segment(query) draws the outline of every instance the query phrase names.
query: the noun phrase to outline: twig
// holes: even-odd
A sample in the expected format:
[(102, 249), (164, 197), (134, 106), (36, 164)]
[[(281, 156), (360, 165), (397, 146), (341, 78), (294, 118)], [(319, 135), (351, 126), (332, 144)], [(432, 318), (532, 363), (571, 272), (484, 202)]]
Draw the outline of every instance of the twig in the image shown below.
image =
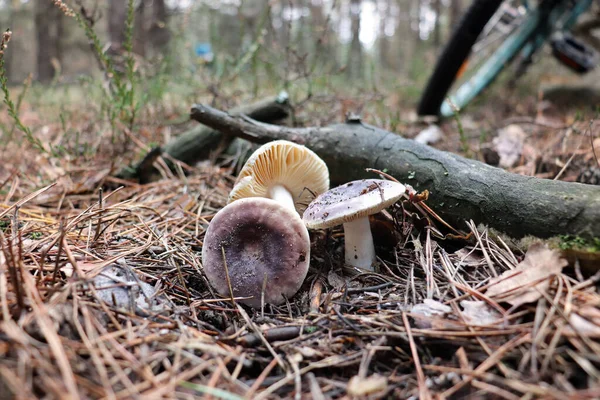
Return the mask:
[(98, 207), (100, 212), (98, 214), (98, 220), (96, 225), (96, 229), (92, 242), (95, 243), (98, 239), (100, 235), (101, 231), (102, 222), (103, 202), (103, 192), (102, 188), (99, 189), (98, 198)]
[(286, 365), (278, 354), (274, 350), (267, 340), (264, 337), (260, 330), (252, 321), (244, 309), (238, 304), (236, 304), (239, 312), (242, 316), (248, 325), (253, 329), (255, 333), (267, 348), (279, 365), (286, 372), (288, 369)]
[(231, 303), (234, 308), (236, 307), (236, 303), (234, 297), (233, 290), (231, 284), (228, 268), (225, 252), (224, 248), (225, 247), (221, 246), (222, 254), (226, 278), (227, 283), (230, 296)]
[(406, 313), (402, 312), (402, 318), (406, 332), (407, 337), (411, 351), (412, 357), (416, 370), (419, 389), (419, 398), (425, 400), (431, 399), (431, 394), (427, 388), (425, 380), (425, 376), (421, 367), (418, 352), (412, 335), (410, 325)]

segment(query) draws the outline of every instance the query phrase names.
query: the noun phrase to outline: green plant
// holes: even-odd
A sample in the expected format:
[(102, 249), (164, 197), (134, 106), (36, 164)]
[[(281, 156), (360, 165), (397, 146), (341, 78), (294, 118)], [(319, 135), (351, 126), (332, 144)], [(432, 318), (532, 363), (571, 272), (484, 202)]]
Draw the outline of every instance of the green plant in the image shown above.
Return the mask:
[[(32, 76), (30, 73), (26, 79), (25, 79), (21, 93), (20, 93), (17, 98), (16, 109), (17, 114), (19, 112), (22, 104), (23, 99), (31, 86), (32, 82)], [(14, 123), (8, 135), (8, 141), (6, 142), (10, 141), (13, 137), (14, 131), (16, 127), (16, 123), (15, 125)]]
[(4, 97), (4, 102), (7, 106), (9, 115), (13, 120), (15, 125), (20, 131), (24, 133), (27, 140), (34, 148), (43, 152), (47, 152), (40, 140), (34, 136), (29, 128), (23, 124), (18, 114), (18, 105), (20, 105), (20, 99), (16, 106), (10, 98), (10, 92), (8, 88), (8, 80), (5, 67), (4, 54), (8, 44), (12, 36), (10, 29), (7, 29), (2, 35), (0, 42), (0, 84)]
[(591, 239), (586, 239), (579, 236), (571, 235), (560, 235), (559, 237), (560, 241), (558, 245), (560, 249), (565, 250), (571, 249), (575, 249), (584, 250), (590, 252), (600, 252), (600, 238), (595, 237)]
[(139, 107), (135, 100), (136, 78), (135, 69), (135, 61), (133, 53), (134, 11), (134, 0), (128, 0), (125, 30), (125, 41), (123, 45), (125, 52), (125, 73), (121, 74), (116, 70), (113, 59), (104, 52), (100, 40), (93, 27), (91, 18), (73, 10), (60, 0), (53, 0), (55, 5), (67, 16), (73, 17), (84, 32), (89, 41), (108, 82), (108, 88), (105, 92), (106, 98), (102, 108), (106, 113), (113, 129), (113, 141), (115, 140), (116, 120), (120, 119), (132, 130)]
[(36, 231), (31, 233), (30, 235), (31, 239), (35, 240), (39, 239), (43, 236), (42, 232)]
[(128, 113), (126, 117), (130, 129), (132, 130), (137, 110), (135, 100), (135, 89), (136, 85), (135, 68), (135, 62), (133, 50), (134, 16), (134, 4), (133, 0), (128, 0), (124, 48), (126, 53), (126, 72), (127, 82), (119, 86), (120, 91), (118, 96), (121, 101), (119, 111), (127, 110)]
[(468, 143), (468, 139), (464, 131), (460, 117), (460, 109), (452, 102), (450, 98), (447, 98), (448, 103), (449, 103), (453, 110), (453, 117), (457, 124), (457, 129), (458, 129), (461, 146), (461, 150), (465, 155), (465, 157), (471, 157), (471, 152)]

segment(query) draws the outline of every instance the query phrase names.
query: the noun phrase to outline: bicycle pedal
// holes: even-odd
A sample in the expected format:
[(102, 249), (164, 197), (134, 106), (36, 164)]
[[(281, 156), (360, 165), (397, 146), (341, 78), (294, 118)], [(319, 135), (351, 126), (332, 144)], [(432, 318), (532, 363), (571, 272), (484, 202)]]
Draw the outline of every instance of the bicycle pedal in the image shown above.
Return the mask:
[(551, 41), (552, 52), (555, 58), (564, 65), (576, 72), (581, 74), (586, 73), (595, 68), (598, 62), (598, 53), (591, 47), (582, 41), (565, 32), (554, 37)]

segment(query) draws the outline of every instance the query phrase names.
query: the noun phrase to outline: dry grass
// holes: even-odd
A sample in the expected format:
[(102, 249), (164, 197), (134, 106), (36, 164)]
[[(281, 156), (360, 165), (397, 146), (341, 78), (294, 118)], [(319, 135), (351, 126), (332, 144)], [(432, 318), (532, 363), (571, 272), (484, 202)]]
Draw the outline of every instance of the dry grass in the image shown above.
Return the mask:
[[(36, 182), (26, 182), (15, 175), (2, 183), (8, 194), (1, 201), (0, 306), (0, 393), (14, 393), (20, 397), (81, 398), (189, 398), (200, 395), (212, 398), (456, 398), (599, 398), (600, 344), (596, 332), (579, 332), (572, 315), (597, 321), (600, 302), (595, 276), (587, 279), (579, 270), (553, 277), (549, 290), (537, 302), (513, 310), (486, 297), (484, 288), (490, 279), (515, 266), (522, 257), (501, 240), (473, 227), (473, 239), (445, 249), (426, 229), (404, 235), (412, 223), (399, 206), (391, 210), (395, 223), (378, 225), (381, 235), (401, 237), (399, 245), (380, 249), (380, 273), (352, 274), (342, 268), (342, 232), (314, 232), (311, 269), (303, 289), (284, 306), (252, 310), (216, 297), (207, 284), (200, 258), (203, 234), (212, 217), (224, 204), (233, 181), (228, 168), (205, 164), (185, 178), (172, 177), (151, 185), (122, 184), (97, 169), (80, 170), (78, 175), (87, 189), (78, 191), (78, 182), (62, 183), (35, 192)], [(496, 313), (498, 320), (483, 326), (470, 322), (461, 305), (462, 300), (482, 300), (488, 313)], [(436, 299), (451, 308), (442, 315), (423, 316), (410, 310), (426, 299)]]

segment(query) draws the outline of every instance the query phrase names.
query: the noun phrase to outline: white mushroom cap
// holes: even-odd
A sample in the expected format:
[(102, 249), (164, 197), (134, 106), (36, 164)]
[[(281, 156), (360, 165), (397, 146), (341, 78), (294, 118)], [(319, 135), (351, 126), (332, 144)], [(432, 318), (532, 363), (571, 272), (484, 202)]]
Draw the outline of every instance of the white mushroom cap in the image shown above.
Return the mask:
[(376, 257), (372, 234), (370, 228), (368, 215), (376, 213), (397, 201), (406, 191), (405, 186), (396, 182), (372, 179), (366, 179), (361, 181), (354, 181), (330, 190), (318, 196), (304, 212), (303, 220), (307, 227), (313, 229), (326, 228), (343, 224), (345, 237), (345, 260), (347, 264), (361, 269), (372, 270)]
[[(225, 297), (230, 297), (228, 277), (234, 297), (252, 297), (241, 302), (257, 308), (261, 306), (261, 295), (266, 275), (266, 284), (264, 292), (264, 303), (279, 304), (290, 298), (300, 289), (308, 271), (310, 255), (310, 240), (307, 230), (298, 214), (273, 200), (265, 198), (249, 198), (236, 201), (224, 207), (213, 217), (205, 234), (202, 251), (202, 262), (205, 273), (209, 281), (219, 294)], [(226, 269), (223, 257), (223, 249), (225, 253)]]
[(364, 217), (378, 212), (399, 200), (406, 191), (406, 186), (396, 182), (376, 179), (366, 179), (358, 181), (353, 181), (332, 189), (318, 196), (308, 207), (304, 212), (303, 219), (308, 229), (322, 229), (332, 227)]
[(278, 140), (263, 145), (252, 154), (242, 169), (234, 187), (229, 196), (230, 203), (238, 199), (250, 197), (271, 197), (270, 190), (277, 186), (283, 186), (290, 194), (296, 210), (301, 214), (315, 196), (329, 189), (329, 172), (325, 163), (312, 151), (304, 146), (284, 140)]

